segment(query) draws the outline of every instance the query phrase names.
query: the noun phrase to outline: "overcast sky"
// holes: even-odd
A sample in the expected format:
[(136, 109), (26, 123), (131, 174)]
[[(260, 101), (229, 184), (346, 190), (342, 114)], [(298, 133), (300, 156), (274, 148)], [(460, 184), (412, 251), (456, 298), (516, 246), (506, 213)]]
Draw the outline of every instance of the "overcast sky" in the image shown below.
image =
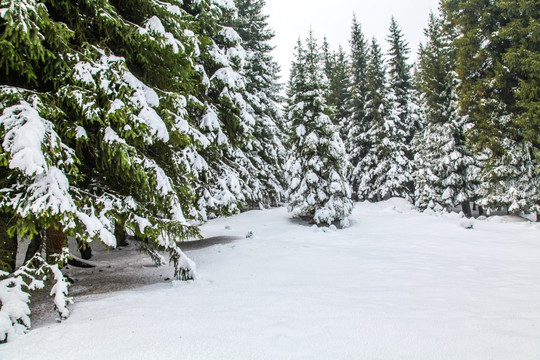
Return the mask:
[(293, 59), (294, 47), (299, 36), (305, 38), (311, 26), (316, 37), (321, 41), (325, 35), (334, 51), (341, 44), (348, 52), (353, 11), (367, 39), (376, 38), (386, 52), (387, 47), (386, 39), (392, 14), (401, 28), (407, 40), (412, 51), (411, 57), (416, 58), (416, 52), (419, 42), (423, 40), (423, 30), (427, 24), (428, 16), (431, 9), (436, 13), (438, 6), (438, 0), (337, 0), (330, 1), (311, 0), (266, 0), (265, 14), (269, 15), (268, 23), (276, 35), (272, 43), (276, 46), (274, 53), (275, 59), (281, 66), (282, 83), (288, 80), (290, 64)]

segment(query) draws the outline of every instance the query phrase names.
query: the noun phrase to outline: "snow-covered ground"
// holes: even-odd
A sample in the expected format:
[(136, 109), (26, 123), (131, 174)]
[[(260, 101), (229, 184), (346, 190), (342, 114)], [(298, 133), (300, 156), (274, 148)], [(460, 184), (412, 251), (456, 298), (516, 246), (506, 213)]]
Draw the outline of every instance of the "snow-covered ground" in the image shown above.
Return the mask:
[[(187, 283), (162, 280), (173, 271), (169, 268), (156, 269), (128, 249), (111, 251), (110, 266), (103, 266), (107, 255), (98, 251), (94, 260), (102, 266), (89, 270), (75, 270), (69, 275), (77, 278), (72, 293), (77, 294), (70, 318), (60, 324), (34, 320), (34, 329), (28, 334), (0, 346), (0, 359), (158, 359), (281, 359), (399, 359), (430, 360), (443, 359), (540, 360), (540, 225), (509, 217), (497, 217), (466, 222), (456, 214), (430, 215), (418, 213), (402, 200), (392, 199), (379, 204), (359, 203), (353, 213), (351, 227), (343, 230), (316, 229), (290, 218), (285, 209), (252, 211), (231, 218), (213, 220), (203, 227), (203, 233), (210, 241), (184, 246), (185, 252), (198, 264), (199, 280)], [(122, 291), (97, 295), (101, 287), (106, 288), (106, 274)], [(141, 274), (141, 288), (129, 274)], [(250, 230), (255, 236), (245, 238)]]

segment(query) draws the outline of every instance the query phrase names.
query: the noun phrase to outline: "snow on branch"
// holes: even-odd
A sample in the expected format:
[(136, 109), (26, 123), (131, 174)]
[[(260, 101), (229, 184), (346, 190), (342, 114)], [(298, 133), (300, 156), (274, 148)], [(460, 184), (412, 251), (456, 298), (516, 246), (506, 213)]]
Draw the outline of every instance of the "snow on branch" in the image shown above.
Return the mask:
[(69, 248), (64, 248), (62, 253), (56, 256), (56, 264), (50, 264), (38, 253), (22, 266), (10, 277), (0, 280), (0, 342), (5, 342), (27, 332), (31, 326), (29, 302), (30, 304), (30, 296), (29, 291), (32, 291), (44, 288), (47, 281), (51, 281), (53, 284), (50, 294), (54, 299), (55, 308), (58, 312), (61, 320), (67, 318), (69, 314), (68, 304), (72, 304), (72, 298), (68, 296), (68, 283), (59, 268), (59, 264), (64, 264), (67, 260), (69, 252)]
[(10, 158), (9, 165), (10, 169), (16, 169), (28, 176), (45, 173), (48, 167), (48, 162), (42, 149), (45, 145), (46, 138), (50, 139), (51, 147), (59, 139), (57, 135), (53, 130), (54, 126), (51, 122), (41, 117), (36, 109), (38, 102), (36, 97), (33, 106), (24, 101), (17, 105), (11, 106), (5, 109), (0, 117), (0, 125), (2, 125), (6, 132), (2, 146), (5, 151), (10, 154)]
[(174, 266), (175, 272), (175, 279), (185, 281), (188, 280), (196, 280), (197, 276), (196, 266), (194, 262), (185, 255), (178, 246), (172, 246), (169, 248), (170, 258), (170, 262), (172, 262)]

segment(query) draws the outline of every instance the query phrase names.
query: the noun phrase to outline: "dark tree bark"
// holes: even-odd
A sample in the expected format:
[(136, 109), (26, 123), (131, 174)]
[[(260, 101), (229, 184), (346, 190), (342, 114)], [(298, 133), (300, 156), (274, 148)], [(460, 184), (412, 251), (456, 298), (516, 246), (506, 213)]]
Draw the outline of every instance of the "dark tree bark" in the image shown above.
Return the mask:
[(9, 236), (7, 231), (9, 227), (9, 221), (8, 217), (4, 215), (0, 215), (0, 270), (2, 270), (10, 273), (15, 271), (16, 267), (17, 247), (18, 243), (17, 236)]
[(470, 204), (468, 201), (463, 201), (461, 207), (462, 205), (462, 210), (465, 215), (467, 218), (471, 218), (472, 216), (472, 214)]
[(478, 208), (479, 216), (485, 215), (484, 214), (484, 210), (482, 206), (478, 206)]
[(40, 251), (41, 246), (43, 242), (43, 237), (41, 232), (38, 232), (38, 233), (34, 235), (27, 249), (25, 257), (25, 263), (31, 259), (36, 253)]
[(89, 244), (79, 240), (77, 240), (77, 243), (80, 254), (82, 259), (87, 260), (91, 259), (92, 255), (92, 250)]
[(46, 253), (48, 262), (54, 262), (53, 256), (62, 252), (63, 247), (67, 246), (67, 237), (62, 230), (57, 229), (51, 226), (47, 231), (46, 238)]
[(116, 222), (115, 227), (115, 235), (117, 242), (117, 246), (122, 247), (128, 246), (129, 244), (127, 240), (127, 238), (124, 226), (118, 222)]

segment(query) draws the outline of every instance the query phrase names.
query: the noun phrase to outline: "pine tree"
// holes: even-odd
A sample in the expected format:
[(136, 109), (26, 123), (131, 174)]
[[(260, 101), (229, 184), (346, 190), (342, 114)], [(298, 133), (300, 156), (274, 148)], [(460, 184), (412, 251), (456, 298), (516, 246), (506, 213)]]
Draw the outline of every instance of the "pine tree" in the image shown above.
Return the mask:
[(289, 210), (298, 216), (308, 218), (317, 224), (331, 224), (336, 221), (340, 221), (343, 226), (347, 225), (347, 219), (354, 205), (350, 199), (350, 190), (345, 178), (347, 164), (344, 147), (337, 130), (327, 114), (328, 110), (325, 100), (326, 83), (322, 68), (320, 50), (311, 30), (304, 49), (300, 41), (296, 49), (296, 58), (293, 64), (288, 89), (289, 100), (288, 107), (288, 116), (290, 123), (291, 158), (289, 164), (291, 181), (289, 192), (290, 203)]
[[(150, 2), (137, 13), (138, 19), (128, 10), (105, 3), (88, 5), (83, 15), (75, 6), (57, 4), (46, 7), (39, 1), (3, 2), (4, 44), (12, 44), (15, 56), (2, 57), (4, 71), (8, 74), (1, 93), (0, 103), (4, 109), (1, 119), (4, 142), (2, 157), (4, 166), (9, 166), (3, 185), (10, 190), (2, 194), (1, 207), (15, 212), (16, 219), (12, 228), (21, 237), (36, 234), (39, 230), (54, 227), (85, 242), (98, 239), (108, 246), (116, 246), (113, 229), (114, 222), (123, 223), (160, 248), (170, 250), (172, 255), (180, 253), (175, 240), (198, 234), (197, 230), (186, 223), (183, 206), (189, 211), (190, 189), (186, 187), (186, 169), (178, 160), (171, 138), (185, 138), (175, 121), (182, 118), (181, 96), (174, 92), (189, 84), (191, 79), (178, 76), (191, 66), (189, 59), (195, 48), (195, 42), (183, 33), (183, 27), (188, 27), (181, 15), (172, 13), (167, 8)], [(160, 14), (174, 33), (167, 32), (161, 20), (152, 14)], [(31, 133), (34, 140), (30, 145), (20, 142)], [(138, 69), (140, 80), (131, 72), (130, 68)], [(108, 41), (110, 45), (102, 50), (102, 41)], [(141, 16), (143, 9), (148, 12), (147, 17)], [(160, 90), (160, 96), (152, 87)]]
[(539, 187), (540, 189), (540, 177), (538, 176), (537, 163), (534, 157), (534, 148), (531, 143), (527, 142), (523, 143), (507, 139), (503, 145), (506, 150), (503, 157), (490, 157), (487, 162), (487, 165), (490, 170), (483, 173), (481, 186), (478, 192), (480, 199), (478, 203), (486, 208), (490, 211), (500, 209), (505, 209), (510, 213), (516, 214), (525, 213), (538, 213), (538, 208), (540, 200)]
[(238, 11), (237, 17), (232, 23), (242, 40), (242, 45), (246, 52), (246, 58), (243, 72), (246, 79), (246, 90), (247, 112), (254, 117), (254, 127), (252, 137), (244, 150), (255, 173), (255, 177), (260, 184), (260, 190), (251, 192), (250, 203), (265, 206), (280, 204), (283, 200), (285, 180), (283, 169), (285, 158), (285, 151), (282, 141), (283, 136), (279, 131), (279, 127), (283, 121), (281, 112), (278, 105), (280, 100), (279, 91), (279, 65), (273, 60), (271, 52), (273, 48), (269, 43), (274, 36), (273, 32), (268, 29), (267, 16), (262, 13), (265, 2), (261, 0), (257, 1), (247, 0), (236, 0)]
[[(410, 67), (407, 63), (408, 48), (400, 29), (392, 17), (389, 39), (390, 46), (388, 74), (389, 78), (387, 91), (383, 91), (385, 85), (380, 85), (381, 62), (376, 44), (373, 46), (371, 63), (368, 67), (368, 113), (365, 118), (372, 125), (366, 134), (366, 139), (371, 145), (367, 154), (356, 167), (353, 176), (359, 176), (358, 197), (362, 199), (375, 200), (380, 200), (395, 196), (412, 200), (412, 167), (410, 143), (417, 120), (412, 116), (411, 105), (411, 95), (413, 88), (411, 81)], [(380, 86), (378, 91), (382, 91), (386, 96), (385, 101), (372, 103), (379, 95), (369, 94), (374, 91), (373, 85)], [(379, 118), (372, 119), (373, 115)]]
[(365, 112), (365, 124), (370, 124), (369, 129), (360, 135), (361, 141), (365, 146), (367, 152), (360, 160), (354, 169), (352, 175), (356, 180), (358, 184), (354, 191), (356, 191), (358, 198), (362, 200), (381, 200), (376, 183), (378, 175), (377, 173), (381, 155), (379, 146), (386, 135), (384, 131), (384, 124), (385, 120), (388, 116), (387, 95), (386, 71), (380, 46), (374, 37), (371, 43), (366, 74), (367, 80), (366, 105)]
[[(350, 95), (347, 102), (349, 121), (343, 127), (342, 136), (345, 141), (346, 148), (353, 170), (367, 154), (372, 144), (367, 140), (366, 135), (372, 125), (367, 118), (367, 98), (369, 89), (368, 82), (368, 45), (366, 41), (360, 25), (354, 15), (351, 33), (350, 45), (351, 51), (351, 80)], [(353, 189), (353, 194), (358, 197), (357, 191), (360, 183), (360, 178), (358, 174), (350, 173), (349, 180)]]
[(321, 49), (322, 53), (323, 72), (326, 77), (327, 85), (326, 101), (330, 111), (330, 117), (335, 125), (339, 128), (341, 136), (345, 135), (345, 127), (348, 122), (349, 114), (347, 106), (350, 96), (349, 89), (350, 85), (349, 74), (349, 64), (347, 60), (347, 56), (340, 45), (337, 52), (332, 52), (325, 36)]
[(458, 83), (455, 71), (456, 61), (456, 50), (453, 44), (456, 37), (455, 30), (447, 23), (444, 10), (439, 18), (431, 12), (428, 26), (425, 30), (427, 44), (420, 49), (419, 56), (418, 82), (422, 95), (423, 112), (425, 117), (425, 128), (416, 135), (413, 144), (415, 156), (415, 204), (422, 209), (439, 207), (452, 208), (461, 205), (464, 215), (471, 216), (470, 202), (474, 201), (480, 178), (480, 168), (479, 159), (466, 147), (464, 134), (469, 125), (467, 118), (459, 115), (456, 90)]
[(350, 96), (349, 64), (348, 63), (346, 54), (340, 45), (337, 52), (332, 55), (331, 72), (329, 77), (327, 102), (332, 112), (333, 123), (340, 129), (340, 134), (342, 134), (350, 116), (347, 106)]
[(388, 41), (390, 45), (388, 64), (388, 98), (389, 114), (384, 126), (387, 137), (378, 145), (383, 147), (380, 152), (382, 162), (379, 166), (381, 177), (377, 181), (383, 198), (390, 195), (404, 197), (410, 199), (412, 195), (412, 168), (410, 143), (414, 135), (417, 122), (411, 109), (412, 103), (411, 96), (413, 89), (411, 74), (411, 67), (407, 62), (409, 49), (402, 33), (392, 16)]
[(257, 180), (253, 178), (249, 161), (242, 147), (248, 143), (253, 133), (254, 119), (248, 112), (248, 106), (244, 97), (246, 81), (241, 73), (246, 54), (240, 43), (241, 39), (237, 32), (226, 24), (230, 23), (231, 16), (235, 11), (234, 4), (230, 3), (209, 1), (186, 3), (188, 10), (198, 20), (200, 44), (196, 68), (201, 77), (196, 95), (189, 98), (188, 111), (195, 121), (197, 132), (198, 147), (189, 150), (190, 159), (196, 167), (194, 173), (195, 179), (194, 183), (196, 199), (196, 216), (204, 220), (218, 216), (225, 216), (237, 213), (246, 206), (249, 199), (257, 189)]
[[(457, 71), (461, 82), (458, 90), (461, 109), (471, 119), (473, 126), (467, 134), (470, 141), (477, 151), (489, 150), (491, 160), (486, 165), (484, 179), (493, 181), (490, 186), (499, 194), (501, 184), (513, 185), (505, 190), (512, 193), (515, 188), (524, 189), (530, 184), (537, 183), (539, 175), (540, 123), (540, 103), (538, 99), (538, 90), (540, 86), (540, 76), (537, 70), (539, 58), (538, 51), (540, 40), (535, 34), (540, 13), (540, 9), (536, 0), (502, 1), (482, 1), (444, 0), (443, 5), (448, 12), (450, 20), (453, 26), (459, 29), (460, 33), (455, 42), (458, 50)], [(503, 163), (512, 168), (518, 153), (529, 153), (529, 148), (536, 160), (528, 161), (527, 168), (522, 168), (523, 174), (529, 174), (530, 178), (511, 175), (512, 171), (500, 171)], [(535, 190), (527, 201), (511, 202), (523, 204), (523, 210), (538, 211), (540, 207), (537, 203), (539, 190)], [(508, 182), (500, 178), (503, 173), (509, 174)], [(516, 184), (517, 178), (525, 183)], [(493, 201), (485, 199), (489, 204)]]
[(397, 130), (404, 139), (404, 143), (409, 143), (413, 136), (415, 129), (418, 125), (411, 113), (410, 109), (411, 103), (411, 94), (413, 87), (411, 72), (411, 66), (407, 63), (410, 50), (398, 25), (392, 16), (389, 32), (390, 32), (388, 39), (390, 46), (388, 64), (389, 88), (390, 115), (395, 123)]
[(324, 37), (321, 49), (322, 56), (323, 72), (327, 79), (327, 81), (330, 81), (333, 71), (333, 66), (335, 61), (334, 54), (331, 52), (329, 43), (328, 42), (326, 37)]
[[(98, 239), (107, 247), (116, 247), (115, 233), (133, 232), (151, 256), (158, 250), (168, 252), (177, 279), (195, 278), (195, 265), (180, 251), (179, 244), (183, 239), (199, 236), (194, 222), (211, 215), (236, 212), (252, 191), (242, 161), (248, 158), (242, 147), (248, 147), (254, 130), (244, 95), (246, 81), (240, 73), (245, 56), (238, 34), (232, 29), (222, 25), (227, 12), (234, 12), (234, 6), (207, 0), (193, 2), (141, 0), (128, 1), (122, 0), (77, 3), (31, 0), (1, 0), (0, 5), (1, 46), (0, 69), (5, 76), (0, 80), (0, 136), (3, 140), (0, 152), (0, 213), (9, 215), (8, 236), (43, 238), (37, 234), (54, 231), (74, 237), (84, 245)], [(2, 285), (16, 282), (21, 290), (30, 289), (29, 278), (16, 271)], [(30, 254), (27, 266), (45, 266), (38, 255)], [(60, 315), (65, 316), (65, 307), (58, 302)], [(38, 241), (34, 249), (38, 251), (46, 246)], [(23, 318), (13, 320), (13, 326), (20, 322), (28, 325)], [(66, 258), (65, 254), (56, 256), (61, 264)]]

